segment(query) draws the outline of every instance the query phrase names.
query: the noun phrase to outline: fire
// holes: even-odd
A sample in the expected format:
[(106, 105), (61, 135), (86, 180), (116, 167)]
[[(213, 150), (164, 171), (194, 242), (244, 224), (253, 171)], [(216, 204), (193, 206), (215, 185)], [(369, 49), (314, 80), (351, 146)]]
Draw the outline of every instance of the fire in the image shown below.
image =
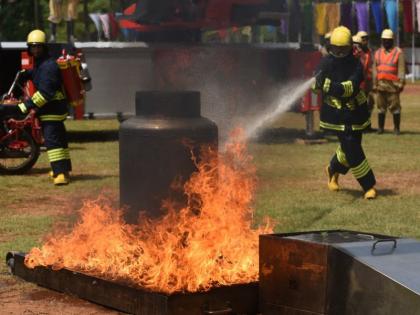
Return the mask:
[(252, 204), (256, 182), (255, 168), (252, 163), (252, 158), (247, 152), (245, 143), (240, 132), (236, 133), (220, 155), (208, 148), (203, 154), (200, 161), (195, 161), (198, 171), (194, 173), (184, 187), (188, 200), (187, 206), (176, 211), (171, 201), (164, 201), (163, 206), (167, 211), (166, 215), (158, 219), (140, 218), (138, 225), (129, 225), (124, 223), (121, 210), (114, 210), (109, 202), (103, 198), (86, 202), (80, 212), (80, 218), (69, 234), (57, 233), (49, 238), (41, 248), (33, 248), (25, 258), (26, 267), (33, 268), (40, 265), (58, 269), (65, 268), (161, 292), (170, 293), (181, 291), (195, 292), (205, 290), (218, 286), (258, 281), (258, 235), (264, 233), (269, 233), (273, 230), (268, 222), (262, 227), (252, 230), (253, 210)]

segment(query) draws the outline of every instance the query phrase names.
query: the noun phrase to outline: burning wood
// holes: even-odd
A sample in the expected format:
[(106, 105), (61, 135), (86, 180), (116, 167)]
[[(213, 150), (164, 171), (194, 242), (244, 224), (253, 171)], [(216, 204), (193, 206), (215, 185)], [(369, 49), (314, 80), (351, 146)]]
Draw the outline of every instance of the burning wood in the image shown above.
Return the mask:
[(86, 202), (80, 213), (80, 219), (69, 234), (56, 234), (49, 238), (41, 248), (33, 248), (25, 258), (25, 265), (29, 268), (44, 266), (60, 269), (64, 268), (97, 276), (110, 280), (116, 280), (152, 290), (167, 293), (182, 291), (195, 292), (209, 289), (215, 286), (254, 282), (258, 280), (258, 235), (271, 232), (270, 223), (255, 230), (251, 228), (253, 212), (252, 204), (256, 182), (255, 171), (251, 157), (247, 152), (242, 132), (236, 131), (221, 155), (207, 148), (198, 163), (196, 160), (198, 170), (184, 186), (189, 205), (178, 211), (170, 200), (164, 201), (162, 206), (168, 213), (160, 219), (140, 218), (138, 225), (127, 225), (122, 218), (122, 211), (113, 209), (104, 198), (94, 201)]

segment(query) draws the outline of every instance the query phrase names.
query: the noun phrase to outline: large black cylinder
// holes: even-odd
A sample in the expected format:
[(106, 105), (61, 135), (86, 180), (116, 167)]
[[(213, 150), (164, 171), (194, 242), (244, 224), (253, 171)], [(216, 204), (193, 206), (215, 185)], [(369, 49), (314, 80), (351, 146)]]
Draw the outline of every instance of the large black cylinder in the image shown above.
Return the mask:
[(195, 155), (199, 155), (200, 147), (206, 143), (217, 147), (218, 131), (216, 124), (208, 119), (201, 117), (200, 108), (200, 93), (192, 91), (146, 91), (136, 93), (136, 116), (125, 121), (121, 124), (119, 134), (120, 154), (120, 205), (126, 208), (125, 220), (129, 223), (136, 223), (140, 211), (144, 211), (153, 218), (162, 214), (161, 205), (163, 200), (169, 197), (181, 204), (186, 200), (182, 192), (172, 190), (171, 185), (176, 178), (183, 184), (196, 169), (191, 156), (191, 147)]

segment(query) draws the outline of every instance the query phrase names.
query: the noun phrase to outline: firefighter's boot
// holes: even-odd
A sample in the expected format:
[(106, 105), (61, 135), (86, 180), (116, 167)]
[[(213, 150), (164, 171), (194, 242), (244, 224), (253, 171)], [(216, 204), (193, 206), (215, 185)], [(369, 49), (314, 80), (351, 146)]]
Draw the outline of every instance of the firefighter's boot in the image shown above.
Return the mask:
[(378, 128), (377, 133), (379, 134), (383, 134), (384, 130), (385, 122), (385, 113), (378, 113)]
[(54, 185), (59, 186), (64, 185), (68, 185), (70, 181), (69, 175), (64, 173), (59, 173), (54, 179)]
[(51, 172), (50, 170), (48, 174), (49, 178), (54, 179), (54, 173), (51, 169)]
[(377, 197), (377, 193), (375, 189), (373, 187), (371, 188), (365, 192), (364, 197), (364, 199), (370, 200), (371, 199), (375, 199)]
[(401, 114), (399, 113), (395, 114), (393, 114), (394, 130), (394, 134), (396, 135), (400, 135), (400, 128)]
[(325, 170), (328, 177), (328, 189), (331, 191), (338, 191), (339, 189), (338, 181), (339, 173), (331, 173), (330, 168), (328, 165)]
[(51, 32), (49, 42), (54, 43), (56, 42), (56, 36), (57, 24), (52, 22), (50, 24), (50, 34)]

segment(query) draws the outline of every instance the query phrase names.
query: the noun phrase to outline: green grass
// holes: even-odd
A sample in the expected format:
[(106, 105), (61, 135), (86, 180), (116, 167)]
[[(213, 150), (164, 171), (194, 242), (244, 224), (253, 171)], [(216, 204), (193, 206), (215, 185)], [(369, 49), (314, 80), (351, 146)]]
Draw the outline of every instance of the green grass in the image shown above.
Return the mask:
[[(340, 228), (420, 238), (420, 146), (420, 108), (416, 101), (416, 94), (403, 95), (402, 135), (398, 137), (390, 133), (382, 135), (369, 134), (364, 137), (364, 149), (377, 178), (379, 194), (378, 200), (368, 201), (362, 200), (362, 191), (350, 174), (339, 180), (344, 190), (337, 193), (327, 191), (324, 169), (337, 146), (337, 142), (333, 140), (321, 145), (306, 145), (296, 144), (293, 137), (283, 135), (282, 131), (299, 130), (304, 129), (304, 118), (301, 114), (287, 113), (270, 128), (275, 131), (271, 137), (250, 145), (258, 171), (258, 188), (255, 203), (258, 219), (268, 215), (276, 221), (276, 232), (282, 232)], [(0, 176), (0, 260), (10, 250), (26, 251), (41, 242), (43, 236), (52, 230), (56, 223), (74, 220), (83, 200), (95, 198), (102, 193), (118, 197), (118, 143), (115, 139), (119, 124), (116, 120), (89, 120), (85, 121), (70, 121), (66, 123), (72, 141), (70, 145), (74, 171), (71, 185), (58, 188), (53, 186), (47, 175), (50, 167), (44, 152), (32, 171), (25, 176)], [(6, 272), (5, 264), (0, 263), (0, 275)], [(386, 128), (391, 129), (391, 118), (388, 114)], [(377, 117), (374, 113), (374, 125)]]

